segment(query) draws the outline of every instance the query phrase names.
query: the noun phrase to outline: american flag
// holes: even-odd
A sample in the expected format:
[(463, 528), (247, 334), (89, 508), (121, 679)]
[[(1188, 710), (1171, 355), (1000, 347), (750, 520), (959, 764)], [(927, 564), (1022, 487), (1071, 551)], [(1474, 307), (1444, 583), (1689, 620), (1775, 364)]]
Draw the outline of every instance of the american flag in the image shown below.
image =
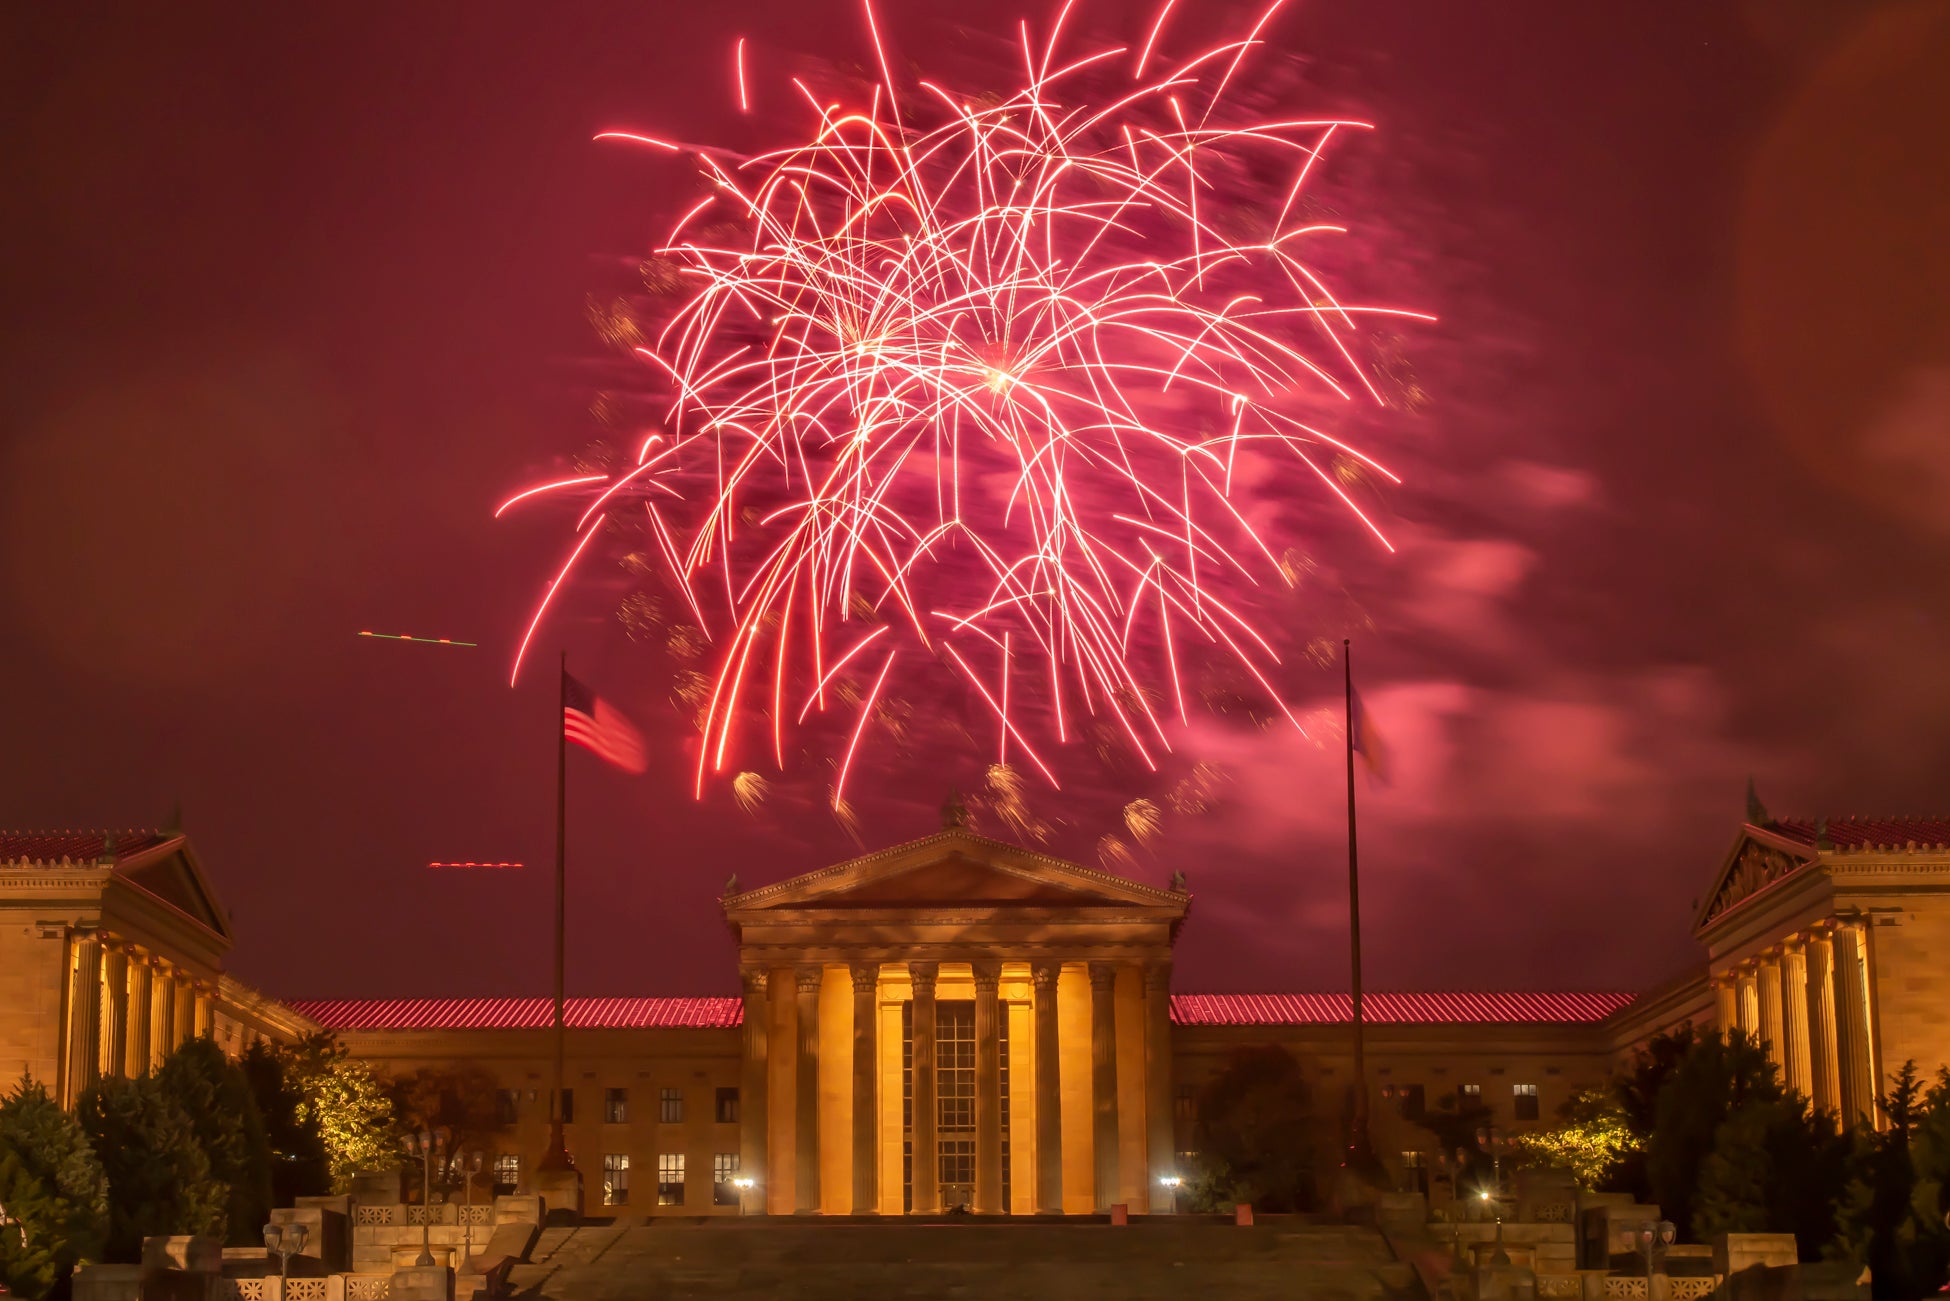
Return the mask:
[(567, 739), (587, 748), (608, 762), (628, 772), (639, 774), (646, 770), (647, 762), (643, 739), (636, 729), (625, 717), (583, 684), (564, 672), (562, 678), (564, 733)]

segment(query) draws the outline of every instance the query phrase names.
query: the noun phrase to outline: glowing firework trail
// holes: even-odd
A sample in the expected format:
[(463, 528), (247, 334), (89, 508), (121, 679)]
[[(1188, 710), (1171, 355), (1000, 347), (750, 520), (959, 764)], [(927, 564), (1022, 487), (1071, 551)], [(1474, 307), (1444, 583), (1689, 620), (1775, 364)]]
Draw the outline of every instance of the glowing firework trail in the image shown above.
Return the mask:
[(477, 643), (468, 642), (445, 638), (429, 638), (398, 634), (385, 634), (362, 630), (357, 636), (364, 638), (399, 641), (423, 644), (432, 644), (472, 648), (477, 647)]
[[(587, 489), (580, 540), (534, 616), (539, 618), (604, 520), (635, 509), (717, 652), (696, 777), (724, 769), (748, 720), (768, 716), (778, 759), (787, 721), (842, 702), (854, 711), (832, 796), (836, 808), (894, 664), (960, 677), (993, 717), (1001, 757), (1017, 751), (1056, 783), (1045, 754), (1088, 716), (1114, 728), (1146, 765), (1170, 743), (1159, 701), (1184, 722), (1187, 656), (1237, 663), (1292, 720), (1269, 675), (1278, 657), (1250, 620), (1252, 588), (1287, 574), (1231, 495), (1237, 465), (1247, 457), (1289, 498), (1321, 486), (1387, 543), (1341, 482), (1354, 461), (1395, 482), (1385, 467), (1291, 414), (1294, 405), (1376, 394), (1356, 360), (1362, 319), (1420, 313), (1342, 302), (1300, 256), (1305, 246), (1342, 229), (1288, 221), (1327, 141), (1363, 122), (1233, 118), (1223, 96), (1279, 5), (1265, 10), (1247, 35), (1174, 63), (1160, 45), (1172, 3), (1165, 3), (1141, 45), (1058, 58), (1065, 8), (1040, 48), (1022, 28), (1023, 86), (1008, 98), (965, 99), (928, 80), (896, 87), (871, 6), (866, 15), (883, 81), (862, 104), (824, 104), (794, 78), (817, 121), (807, 142), (749, 158), (622, 131), (603, 134), (692, 158), (715, 192), (682, 216), (662, 250), (693, 288), (642, 358), (674, 392), (663, 431), (625, 471), (540, 485), (514, 497)], [(1227, 211), (1220, 182), (1273, 165), (1289, 178), (1277, 218)], [(733, 53), (741, 107), (749, 104), (743, 41)], [(1133, 80), (1103, 91), (1120, 66)]]

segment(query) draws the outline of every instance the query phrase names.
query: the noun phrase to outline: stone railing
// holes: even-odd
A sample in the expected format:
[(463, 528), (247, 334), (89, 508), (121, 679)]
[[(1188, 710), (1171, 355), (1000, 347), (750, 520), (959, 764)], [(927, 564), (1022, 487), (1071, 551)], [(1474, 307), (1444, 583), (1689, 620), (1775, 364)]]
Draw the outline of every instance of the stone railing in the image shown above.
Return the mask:
[(382, 1273), (339, 1273), (320, 1277), (295, 1277), (284, 1279), (274, 1275), (257, 1278), (224, 1278), (218, 1281), (217, 1301), (388, 1301), (392, 1276)]

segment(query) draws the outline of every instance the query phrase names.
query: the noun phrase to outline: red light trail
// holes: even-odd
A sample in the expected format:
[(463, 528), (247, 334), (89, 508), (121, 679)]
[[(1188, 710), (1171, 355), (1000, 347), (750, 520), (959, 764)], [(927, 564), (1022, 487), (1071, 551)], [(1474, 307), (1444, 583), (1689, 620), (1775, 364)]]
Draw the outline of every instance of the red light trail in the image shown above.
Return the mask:
[[(783, 769), (787, 720), (838, 707), (854, 710), (831, 798), (837, 808), (894, 663), (961, 680), (986, 711), (1002, 756), (1017, 750), (1056, 785), (1055, 755), (1085, 715), (1110, 722), (1147, 767), (1171, 745), (1167, 722), (1186, 723), (1186, 657), (1213, 657), (1240, 666), (1297, 727), (1270, 675), (1280, 660), (1248, 609), (1256, 588), (1293, 579), (1233, 496), (1240, 473), (1294, 499), (1311, 483), (1389, 544), (1343, 485), (1354, 467), (1400, 482), (1369, 456), (1293, 414), (1307, 402), (1382, 401), (1356, 357), (1364, 319), (1432, 317), (1397, 307), (1342, 302), (1301, 255), (1345, 228), (1292, 219), (1311, 171), (1332, 138), (1369, 124), (1340, 120), (1234, 118), (1225, 93), (1280, 5), (1264, 10), (1248, 34), (1175, 61), (1166, 54), (1168, 0), (1137, 51), (1117, 46), (1058, 60), (1066, 3), (1040, 43), (1021, 27), (1022, 86), (1011, 95), (965, 98), (927, 79), (897, 87), (870, 3), (866, 15), (883, 79), (862, 104), (826, 103), (793, 77), (815, 125), (807, 141), (748, 158), (623, 131), (602, 134), (693, 159), (714, 192), (682, 216), (660, 250), (690, 288), (641, 358), (673, 393), (665, 422), (626, 470), (535, 485), (510, 500), (586, 487), (579, 538), (534, 615), (514, 670), (548, 605), (605, 519), (637, 513), (715, 654), (695, 781), (725, 769), (742, 734), (762, 723)], [(1225, 212), (1216, 181), (1249, 168), (1281, 174), (1279, 214)], [(744, 40), (733, 51), (739, 104), (749, 107)], [(1105, 91), (1118, 58), (1130, 80)]]

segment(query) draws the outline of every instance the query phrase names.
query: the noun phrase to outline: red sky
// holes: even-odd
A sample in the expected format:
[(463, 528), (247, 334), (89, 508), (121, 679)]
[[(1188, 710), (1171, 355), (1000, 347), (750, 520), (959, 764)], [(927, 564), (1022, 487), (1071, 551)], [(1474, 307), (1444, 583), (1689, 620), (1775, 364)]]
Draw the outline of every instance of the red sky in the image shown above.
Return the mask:
[[(0, 36), (0, 101), (12, 162), (0, 287), (0, 824), (157, 824), (176, 800), (240, 931), (235, 970), (280, 995), (527, 993), (546, 987), (546, 872), (427, 873), (429, 859), (550, 860), (553, 687), (543, 673), (506, 688), (508, 653), (562, 548), (558, 518), (488, 519), (496, 501), (594, 441), (588, 295), (604, 293), (674, 215), (672, 173), (588, 140), (613, 125), (709, 141), (792, 129), (787, 112), (738, 121), (728, 51), (745, 34), (760, 76), (869, 54), (853, 4), (168, 6), (18, 9)], [(1950, 676), (1942, 667), (1950, 593), (1950, 197), (1933, 157), (1950, 23), (1939, 5), (1661, 0), (1630, 6), (1297, 0), (1270, 33), (1277, 59), (1305, 61), (1295, 100), (1358, 106), (1379, 129), (1344, 154), (1333, 192), (1373, 255), (1353, 269), (1443, 318), (1402, 343), (1425, 406), (1364, 417), (1359, 429), (1409, 480), (1386, 504), (1398, 555), (1317, 536), (1320, 577), (1283, 622), (1290, 641), (1356, 635), (1365, 693), (1396, 758), (1395, 781), (1362, 797), (1368, 979), (1378, 987), (1639, 988), (1688, 960), (1691, 911), (1732, 837), (1749, 774), (1778, 812), (1950, 811)], [(852, 846), (798, 772), (751, 818), (721, 789), (694, 804), (669, 689), (615, 619), (621, 577), (570, 592), (550, 635), (649, 731), (659, 761), (639, 780), (577, 761), (572, 799), (572, 992), (732, 992), (731, 949), (711, 902), (730, 873), (755, 884), (843, 857)], [(1173, 818), (1134, 870), (1153, 881), (1185, 869), (1198, 900), (1180, 948), (1180, 989), (1331, 988), (1344, 964), (1342, 797), (1337, 739), (1196, 720), (1166, 777), (1094, 769), (1069, 795), (1030, 794), (1054, 851), (1092, 862), (1124, 799), (1158, 797), (1194, 762), (1223, 772), (1214, 812)], [(947, 788), (980, 783), (982, 755), (926, 751), (880, 767), (860, 805), (870, 846), (925, 833)], [(904, 57), (952, 64), (1016, 8), (885, 5)], [(361, 641), (361, 628), (478, 640), (479, 651)], [(1302, 705), (1330, 708), (1338, 676), (1294, 670)], [(1100, 32), (1136, 19), (1100, 0), (1078, 10)]]

